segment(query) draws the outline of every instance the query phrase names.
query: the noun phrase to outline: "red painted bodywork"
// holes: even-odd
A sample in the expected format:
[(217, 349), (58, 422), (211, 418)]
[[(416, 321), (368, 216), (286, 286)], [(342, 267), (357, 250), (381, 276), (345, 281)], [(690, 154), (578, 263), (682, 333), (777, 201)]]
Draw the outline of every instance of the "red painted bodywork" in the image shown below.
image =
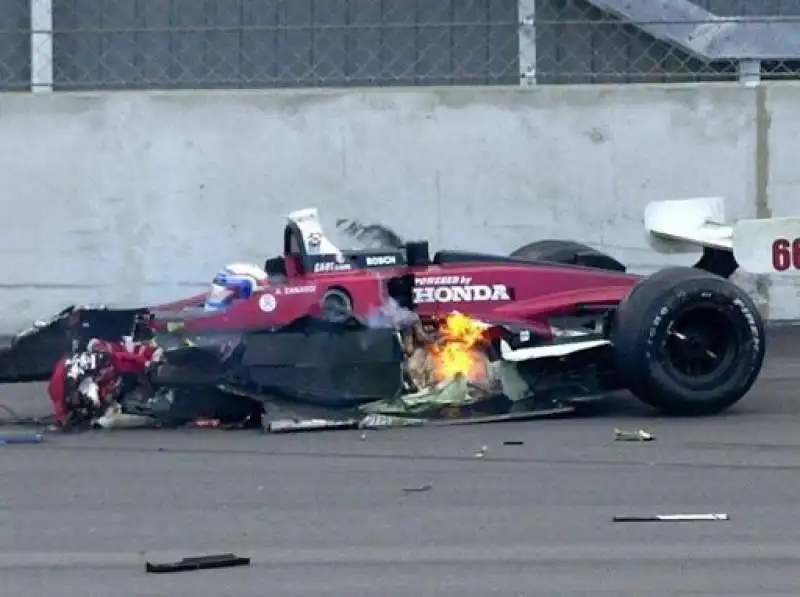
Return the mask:
[[(143, 374), (147, 365), (154, 357), (158, 349), (157, 345), (150, 343), (134, 343), (128, 346), (125, 342), (95, 341), (92, 345), (92, 352), (104, 352), (111, 356), (106, 367), (94, 373), (93, 378), (99, 389), (99, 395), (102, 402), (107, 403), (112, 397), (118, 381), (121, 375), (130, 375), (137, 376)], [(55, 419), (58, 424), (62, 425), (66, 424), (69, 411), (68, 407), (65, 383), (69, 358), (65, 356), (59, 360), (55, 366), (48, 384), (47, 390), (52, 406)]]
[[(415, 310), (422, 316), (439, 316), (458, 311), (486, 321), (521, 324), (542, 331), (549, 329), (548, 320), (554, 315), (568, 315), (582, 306), (606, 306), (618, 303), (641, 277), (629, 274), (582, 267), (546, 263), (490, 262), (358, 269), (340, 273), (321, 273), (289, 276), (285, 283), (272, 285), (248, 299), (236, 302), (224, 312), (198, 315), (184, 319), (187, 330), (197, 332), (217, 330), (247, 330), (278, 326), (308, 314), (319, 314), (322, 295), (329, 289), (336, 287), (344, 289), (352, 296), (355, 315), (365, 316), (385, 302), (384, 282), (390, 278), (412, 273), (417, 277), (461, 276), (471, 278), (471, 284), (504, 284), (513, 290), (515, 300), (498, 302), (472, 302), (421, 304)], [(202, 294), (155, 308), (164, 311), (173, 311), (189, 306), (202, 304), (206, 295)], [(259, 298), (266, 293), (274, 294), (277, 302), (275, 310), (268, 313), (259, 309)]]

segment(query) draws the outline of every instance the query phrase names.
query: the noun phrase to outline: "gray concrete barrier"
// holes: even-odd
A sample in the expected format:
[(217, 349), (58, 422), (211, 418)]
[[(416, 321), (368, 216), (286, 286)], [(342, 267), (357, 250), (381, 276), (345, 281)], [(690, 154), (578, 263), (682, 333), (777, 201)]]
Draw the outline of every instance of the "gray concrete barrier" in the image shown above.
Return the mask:
[[(206, 284), (219, 266), (234, 260), (258, 261), (280, 252), (284, 215), (294, 209), (316, 205), (329, 228), (338, 217), (385, 222), (407, 237), (429, 237), (432, 246), (506, 252), (540, 237), (577, 238), (610, 252), (643, 273), (691, 258), (657, 256), (647, 248), (642, 225), (643, 207), (651, 200), (723, 194), (732, 218), (800, 211), (793, 189), (800, 170), (793, 165), (800, 86), (789, 85), (755, 89), (733, 84), (588, 87), (330, 90), (242, 92), (0, 94), (0, 132), (2, 192), (0, 291), (3, 326), (12, 328), (76, 301), (133, 304), (179, 298)], [(798, 317), (794, 284), (761, 285), (772, 317)]]

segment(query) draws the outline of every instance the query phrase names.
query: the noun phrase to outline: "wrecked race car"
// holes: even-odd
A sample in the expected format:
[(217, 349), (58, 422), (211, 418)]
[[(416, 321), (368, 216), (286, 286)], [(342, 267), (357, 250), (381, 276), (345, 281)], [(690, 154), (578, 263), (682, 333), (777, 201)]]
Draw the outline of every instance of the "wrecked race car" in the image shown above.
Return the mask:
[(62, 358), (56, 366), (47, 388), (56, 422), (60, 425), (72, 427), (87, 423), (104, 426), (104, 418), (111, 414), (123, 402), (128, 402), (140, 384), (145, 381), (148, 367), (157, 360), (160, 350), (154, 342), (134, 341), (129, 335), (118, 342), (112, 342), (93, 339), (88, 343), (87, 350)]
[[(159, 374), (150, 378), (156, 386), (212, 388), (266, 403), (273, 395), (326, 408), (362, 410), (380, 403), (385, 411), (408, 410), (416, 398), (430, 402), (433, 394), (453, 408), (447, 389), (458, 383), (459, 408), (494, 397), (493, 412), (562, 408), (618, 390), (631, 390), (639, 399), (668, 414), (701, 415), (719, 413), (739, 401), (757, 379), (765, 356), (764, 326), (755, 304), (743, 290), (726, 279), (743, 260), (755, 274), (769, 270), (773, 263), (758, 251), (764, 232), (754, 226), (796, 226), (796, 219), (740, 221), (734, 229), (721, 224), (722, 202), (711, 198), (651, 204), (644, 218), (653, 246), (661, 250), (703, 249), (703, 256), (695, 267), (671, 267), (646, 277), (628, 273), (618, 261), (571, 241), (539, 241), (506, 256), (442, 250), (430, 257), (427, 242), (407, 242), (401, 247), (342, 251), (325, 235), (314, 208), (290, 213), (284, 235), (284, 255), (267, 260), (264, 268), (234, 268), (215, 278), (212, 291), (171, 304), (128, 311), (72, 309), (19, 337), (0, 356), (0, 382), (49, 378), (57, 361), (82, 343), (85, 335), (116, 341), (132, 316), (149, 318), (148, 326), (163, 349)], [(485, 376), (477, 381), (461, 370), (448, 377), (439, 372), (425, 388), (414, 390), (402, 376), (408, 365), (401, 341), (409, 321), (387, 323), (386, 305), (394, 305), (434, 333), (461, 321), (480, 328), (481, 350), (487, 363)], [(427, 355), (446, 363), (448, 353), (431, 342)], [(211, 306), (211, 294), (223, 302)], [(453, 319), (454, 311), (467, 320)]]
[(262, 404), (245, 397), (227, 395), (213, 386), (189, 388), (160, 383), (158, 376), (165, 366), (164, 349), (150, 333), (145, 319), (138, 319), (131, 334), (114, 341), (91, 338), (83, 349), (74, 351), (58, 361), (47, 386), (56, 426), (61, 429), (106, 428), (174, 427), (201, 421), (219, 426), (255, 427), (261, 424)]
[[(391, 301), (380, 313), (373, 314), (368, 324), (355, 319), (333, 322), (306, 317), (269, 332), (247, 332), (241, 335), (209, 336), (189, 335), (184, 327), (172, 325), (169, 331), (126, 336), (119, 342), (91, 339), (84, 350), (63, 358), (54, 369), (48, 388), (57, 423), (64, 429), (96, 428), (173, 427), (201, 421), (216, 421), (215, 426), (257, 427), (266, 423), (270, 430), (288, 431), (287, 419), (302, 419), (302, 429), (321, 417), (327, 427), (387, 427), (414, 424), (427, 420), (458, 420), (543, 411), (544, 403), (539, 395), (532, 395), (522, 379), (491, 358), (485, 335), (486, 325), (454, 312), (433, 326), (425, 326), (421, 320)], [(181, 408), (175, 405), (182, 395), (187, 398)]]

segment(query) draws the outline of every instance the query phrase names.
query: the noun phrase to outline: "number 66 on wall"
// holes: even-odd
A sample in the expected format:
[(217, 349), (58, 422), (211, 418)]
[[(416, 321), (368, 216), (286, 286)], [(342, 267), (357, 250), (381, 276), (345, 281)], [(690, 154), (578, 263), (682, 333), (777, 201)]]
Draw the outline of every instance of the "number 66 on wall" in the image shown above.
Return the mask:
[(783, 272), (792, 268), (796, 270), (800, 270), (800, 238), (786, 239), (788, 238), (776, 238), (772, 243), (772, 262), (774, 270), (778, 272)]
[(743, 270), (756, 274), (781, 274), (796, 275), (800, 274), (800, 217), (779, 217), (778, 218), (752, 219), (741, 220), (733, 225), (733, 248), (736, 259)]

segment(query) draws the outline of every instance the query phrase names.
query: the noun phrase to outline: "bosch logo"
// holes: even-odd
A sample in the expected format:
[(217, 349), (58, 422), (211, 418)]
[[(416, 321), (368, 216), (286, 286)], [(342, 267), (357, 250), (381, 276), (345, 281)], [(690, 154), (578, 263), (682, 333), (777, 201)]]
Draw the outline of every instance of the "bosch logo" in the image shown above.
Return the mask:
[(366, 257), (366, 266), (382, 266), (395, 265), (397, 262), (397, 257), (388, 255), (384, 256)]

